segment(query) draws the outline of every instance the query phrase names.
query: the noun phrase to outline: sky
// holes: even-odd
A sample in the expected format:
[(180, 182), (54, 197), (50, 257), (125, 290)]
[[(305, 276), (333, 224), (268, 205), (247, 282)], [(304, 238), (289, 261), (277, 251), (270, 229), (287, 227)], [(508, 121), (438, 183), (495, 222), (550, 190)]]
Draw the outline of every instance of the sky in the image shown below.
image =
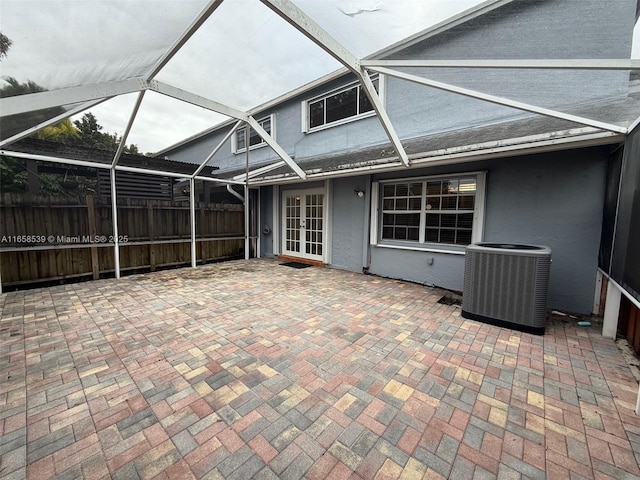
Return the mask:
[[(0, 63), (1, 75), (14, 77), (21, 81), (32, 80), (48, 89), (123, 79), (130, 75), (143, 75), (182, 32), (207, 2), (203, 0), (87, 0), (83, 1), (43, 0), (0, 0), (0, 30), (13, 41), (8, 57)], [(254, 107), (340, 68), (340, 64), (257, 0), (226, 0), (160, 73), (157, 79), (242, 110)], [(353, 53), (360, 58), (443, 20), (480, 2), (475, 0), (295, 0), (296, 4)], [(157, 151), (225, 120), (224, 116), (148, 91), (127, 141), (145, 152)], [(91, 109), (106, 132), (121, 134), (125, 128), (137, 95), (131, 94), (115, 98)]]
[[(340, 64), (264, 6), (250, 0), (226, 0), (221, 6), (158, 76), (160, 80), (243, 110), (254, 107), (340, 68)], [(333, 36), (358, 57), (362, 57), (443, 20), (478, 3), (480, 0), (360, 0), (356, 1), (334, 0), (301, 0), (296, 3)], [(131, 141), (138, 144), (142, 151), (157, 151), (227, 119), (190, 105), (172, 105), (171, 116), (176, 127), (168, 136), (157, 113), (149, 116), (156, 121), (136, 123), (131, 133)], [(115, 122), (119, 109), (107, 104), (94, 112), (101, 121)], [(171, 101), (160, 95), (154, 95), (147, 106), (150, 112), (168, 111), (164, 104)]]
[[(0, 0), (0, 30), (14, 42), (7, 57), (0, 64), (0, 75), (14, 77), (21, 81), (32, 80), (49, 89), (124, 79), (129, 76), (144, 75), (206, 4), (206, 0), (71, 0)], [(252, 108), (340, 68), (340, 64), (256, 0), (226, 0), (156, 78), (162, 81), (242, 110)], [(481, 0), (294, 0), (296, 4), (355, 55), (360, 58), (478, 4)], [(225, 120), (224, 116), (147, 91), (127, 143), (136, 143), (142, 152), (155, 152)], [(137, 95), (129, 94), (108, 101), (91, 109), (106, 132), (123, 134)], [(633, 58), (639, 57), (635, 48)]]

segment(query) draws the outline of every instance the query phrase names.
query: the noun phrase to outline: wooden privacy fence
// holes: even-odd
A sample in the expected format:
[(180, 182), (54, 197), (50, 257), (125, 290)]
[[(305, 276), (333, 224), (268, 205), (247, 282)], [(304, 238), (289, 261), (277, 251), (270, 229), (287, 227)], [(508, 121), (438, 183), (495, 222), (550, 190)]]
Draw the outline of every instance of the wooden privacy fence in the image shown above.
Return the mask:
[[(102, 197), (39, 197), (20, 194), (2, 194), (0, 208), (0, 280), (4, 287), (83, 277), (95, 279), (115, 274), (111, 199)], [(121, 271), (152, 270), (161, 267), (184, 265), (191, 263), (191, 233), (189, 204), (183, 202), (131, 199), (117, 200), (120, 265)], [(210, 204), (198, 203), (196, 207), (196, 254), (198, 263), (236, 257), (244, 252), (244, 212), (242, 204)]]

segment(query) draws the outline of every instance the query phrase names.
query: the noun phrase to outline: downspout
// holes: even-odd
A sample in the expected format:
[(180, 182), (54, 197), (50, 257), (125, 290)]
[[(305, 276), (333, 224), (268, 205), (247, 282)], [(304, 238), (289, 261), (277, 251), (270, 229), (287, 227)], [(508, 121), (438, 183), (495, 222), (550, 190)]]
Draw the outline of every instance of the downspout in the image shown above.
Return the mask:
[(227, 191), (234, 196), (244, 203), (244, 197), (233, 189), (232, 186), (232, 184), (227, 184), (226, 187)]
[(363, 256), (362, 258), (363, 272), (367, 273), (370, 266), (370, 239), (371, 203), (372, 205), (371, 198), (372, 193), (371, 190), (371, 175), (365, 177), (366, 181), (364, 202), (365, 200), (364, 217), (363, 248)]

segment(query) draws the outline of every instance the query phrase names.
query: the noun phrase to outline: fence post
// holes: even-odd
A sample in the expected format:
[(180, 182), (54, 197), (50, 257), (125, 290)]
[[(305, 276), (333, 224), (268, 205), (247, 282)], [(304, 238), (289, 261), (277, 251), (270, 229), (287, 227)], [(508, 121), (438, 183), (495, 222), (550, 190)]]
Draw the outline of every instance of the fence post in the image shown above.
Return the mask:
[(95, 216), (95, 210), (93, 197), (89, 195), (86, 196), (86, 201), (88, 220), (89, 233), (91, 241), (91, 245), (90, 249), (91, 255), (91, 262), (93, 278), (95, 280), (99, 279), (99, 268), (98, 251), (95, 245), (97, 234)]

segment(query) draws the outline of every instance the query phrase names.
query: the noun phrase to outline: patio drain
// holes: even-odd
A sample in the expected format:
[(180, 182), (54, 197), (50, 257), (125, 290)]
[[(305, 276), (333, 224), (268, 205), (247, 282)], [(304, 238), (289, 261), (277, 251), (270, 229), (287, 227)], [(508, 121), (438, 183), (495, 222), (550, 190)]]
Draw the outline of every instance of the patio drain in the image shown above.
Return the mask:
[(462, 299), (463, 298), (459, 295), (451, 292), (448, 292), (442, 297), (437, 301), (437, 303), (447, 305), (461, 305)]

